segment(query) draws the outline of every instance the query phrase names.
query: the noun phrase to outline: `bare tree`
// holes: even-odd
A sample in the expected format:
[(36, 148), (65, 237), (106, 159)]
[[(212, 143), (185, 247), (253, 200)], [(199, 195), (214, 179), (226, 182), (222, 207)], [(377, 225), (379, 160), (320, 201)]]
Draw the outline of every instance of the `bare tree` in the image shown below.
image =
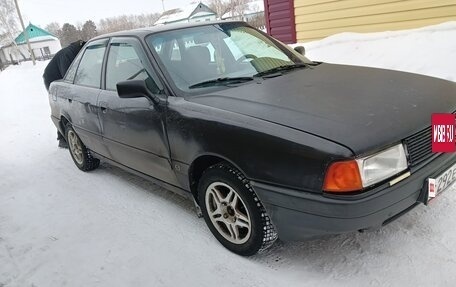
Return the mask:
[(245, 20), (244, 18), (245, 12), (248, 8), (248, 4), (252, 0), (209, 0), (208, 5), (210, 8), (216, 12), (219, 18), (222, 18), (223, 15), (229, 12), (231, 18), (238, 20)]
[(46, 25), (45, 30), (49, 32), (55, 36), (60, 39), (61, 38), (62, 30), (60, 24), (56, 22), (49, 23), (51, 24)]
[(256, 14), (252, 17), (249, 17), (246, 21), (251, 25), (256, 28), (260, 29), (264, 31), (266, 30), (266, 26), (265, 15), (264, 11), (261, 10), (259, 6), (255, 4), (256, 5), (251, 5), (250, 8), (251, 12), (253, 12)]
[(244, 20), (244, 18), (245, 10), (248, 8), (246, 3), (248, 2), (245, 0), (233, 0), (233, 9), (232, 11), (238, 16), (240, 20)]
[(138, 27), (138, 28), (143, 27), (149, 27), (153, 26), (155, 22), (159, 19), (160, 15), (159, 13), (152, 13), (150, 14), (141, 14), (136, 16), (136, 20)]
[(130, 15), (123, 15), (115, 17), (111, 17), (100, 20), (98, 26), (98, 30), (100, 34), (102, 34), (119, 31), (126, 30), (134, 29), (144, 27), (152, 26), (155, 22), (161, 16), (157, 12), (152, 14)]
[(226, 13), (230, 11), (233, 5), (232, 4), (233, 0), (209, 0), (208, 3), (208, 7), (212, 9), (217, 14), (219, 19)]
[(62, 32), (60, 40), (63, 48), (74, 42), (80, 39), (80, 33), (78, 29), (73, 25), (68, 23), (65, 23), (62, 27)]
[[(79, 39), (88, 40), (98, 35), (119, 31), (152, 26), (161, 15), (158, 13), (144, 13), (146, 14), (132, 15), (123, 15), (115, 17), (111, 17), (100, 20), (97, 26), (93, 20), (88, 20), (83, 25), (80, 21), (74, 25), (66, 23), (61, 27), (58, 23), (54, 22), (47, 25), (46, 30), (53, 34), (58, 38), (59, 38), (63, 47)], [(0, 0), (1, 1), (12, 1), (10, 0)]]
[(19, 31), (17, 23), (16, 12), (13, 0), (0, 0), (0, 34), (5, 36), (7, 41), (13, 42), (15, 36)]
[(81, 38), (82, 40), (86, 41), (98, 35), (96, 24), (91, 20), (87, 20), (83, 25), (81, 31)]
[[(53, 34), (58, 38), (59, 38), (63, 47), (79, 39), (88, 40), (98, 35), (113, 32), (151, 26), (157, 21), (160, 16), (160, 13), (147, 13), (149, 14), (129, 15), (123, 15), (115, 17), (111, 17), (100, 20), (97, 26), (92, 20), (88, 20), (83, 25), (80, 21), (74, 25), (66, 23), (61, 27), (58, 23), (54, 22), (47, 25), (46, 30)], [(0, 0), (1, 1), (12, 1), (10, 0)]]
[(107, 18), (100, 20), (99, 27), (99, 29), (102, 34), (125, 30), (128, 30), (136, 28), (134, 23), (130, 20), (129, 16), (125, 15), (120, 16)]
[(15, 41), (15, 37), (19, 32), (17, 20), (16, 16), (17, 14), (15, 5), (12, 0), (0, 0), (0, 42), (6, 45), (11, 44), (13, 53), (20, 54), (24, 60), (27, 58), (25, 54), (19, 48)]
[(264, 13), (258, 13), (258, 14), (254, 16), (247, 20), (248, 23), (254, 27), (258, 29), (260, 29), (264, 31), (266, 30), (266, 26), (265, 17)]

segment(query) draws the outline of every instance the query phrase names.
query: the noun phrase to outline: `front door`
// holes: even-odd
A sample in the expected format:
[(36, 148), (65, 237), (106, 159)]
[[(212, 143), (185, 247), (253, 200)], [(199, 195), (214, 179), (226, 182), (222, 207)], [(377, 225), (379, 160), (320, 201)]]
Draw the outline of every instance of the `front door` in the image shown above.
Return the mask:
[[(160, 84), (149, 62), (139, 41), (134, 38), (127, 37), (125, 38), (115, 38), (110, 41), (106, 66), (105, 89), (100, 94), (98, 99), (99, 111), (99, 117), (102, 129), (103, 140), (108, 148), (111, 159), (123, 165), (171, 184), (177, 185), (176, 177), (171, 167), (167, 138), (164, 123), (167, 102), (163, 100), (161, 104), (155, 104), (147, 97), (127, 99), (119, 97), (116, 90), (116, 84), (121, 81), (132, 80), (145, 80), (152, 93), (161, 94)], [(164, 95), (158, 95), (164, 99)]]

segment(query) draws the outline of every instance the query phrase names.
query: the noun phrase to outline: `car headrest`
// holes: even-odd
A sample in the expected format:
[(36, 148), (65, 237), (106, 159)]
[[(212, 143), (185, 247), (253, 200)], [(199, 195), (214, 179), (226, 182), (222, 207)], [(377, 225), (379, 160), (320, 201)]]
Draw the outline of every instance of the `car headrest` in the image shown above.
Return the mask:
[(190, 61), (197, 61), (201, 63), (209, 63), (210, 61), (210, 53), (208, 48), (204, 46), (192, 46), (187, 49), (186, 54), (186, 55)]

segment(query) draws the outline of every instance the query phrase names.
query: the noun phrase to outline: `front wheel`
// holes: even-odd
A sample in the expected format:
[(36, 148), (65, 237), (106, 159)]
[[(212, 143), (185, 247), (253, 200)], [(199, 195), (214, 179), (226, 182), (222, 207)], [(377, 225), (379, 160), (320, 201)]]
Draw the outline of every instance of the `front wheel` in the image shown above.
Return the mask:
[(82, 142), (77, 134), (69, 123), (65, 128), (65, 132), (69, 150), (72, 158), (74, 162), (79, 169), (83, 171), (90, 171), (99, 167), (100, 161), (92, 156), (90, 152)]
[(211, 231), (221, 244), (231, 251), (240, 255), (249, 256), (266, 249), (272, 245), (277, 238), (277, 234), (263, 206), (250, 185), (248, 180), (244, 177), (242, 173), (228, 164), (221, 163), (213, 166), (204, 172), (198, 187), (198, 197), (205, 221)]

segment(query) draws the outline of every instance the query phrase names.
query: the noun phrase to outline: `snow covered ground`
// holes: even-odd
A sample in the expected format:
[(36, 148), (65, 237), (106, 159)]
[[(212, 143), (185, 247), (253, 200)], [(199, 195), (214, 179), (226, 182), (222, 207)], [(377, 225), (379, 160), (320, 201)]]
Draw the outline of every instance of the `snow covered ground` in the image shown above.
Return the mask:
[[(41, 61), (34, 67), (29, 63), (11, 67), (0, 73), (0, 277), (0, 287), (124, 286), (456, 286), (456, 189), (452, 187), (427, 207), (421, 206), (380, 230), (326, 237), (321, 239), (298, 243), (278, 243), (266, 253), (249, 258), (239, 257), (227, 251), (213, 238), (202, 219), (196, 218), (192, 203), (146, 181), (112, 166), (104, 164), (95, 172), (83, 173), (75, 167), (67, 150), (57, 148), (55, 129), (50, 121), (47, 95), (42, 84), (41, 75), (46, 63)], [(456, 81), (456, 22), (423, 30), (365, 35), (344, 34), (306, 45), (309, 58), (329, 61), (391, 68), (433, 75)]]
[(307, 55), (310, 59), (334, 63), (376, 67), (411, 72), (443, 78), (449, 80), (456, 81), (456, 21), (440, 24), (412, 30), (393, 31), (366, 34), (352, 33), (341, 33), (322, 40), (303, 44), (307, 50)]

